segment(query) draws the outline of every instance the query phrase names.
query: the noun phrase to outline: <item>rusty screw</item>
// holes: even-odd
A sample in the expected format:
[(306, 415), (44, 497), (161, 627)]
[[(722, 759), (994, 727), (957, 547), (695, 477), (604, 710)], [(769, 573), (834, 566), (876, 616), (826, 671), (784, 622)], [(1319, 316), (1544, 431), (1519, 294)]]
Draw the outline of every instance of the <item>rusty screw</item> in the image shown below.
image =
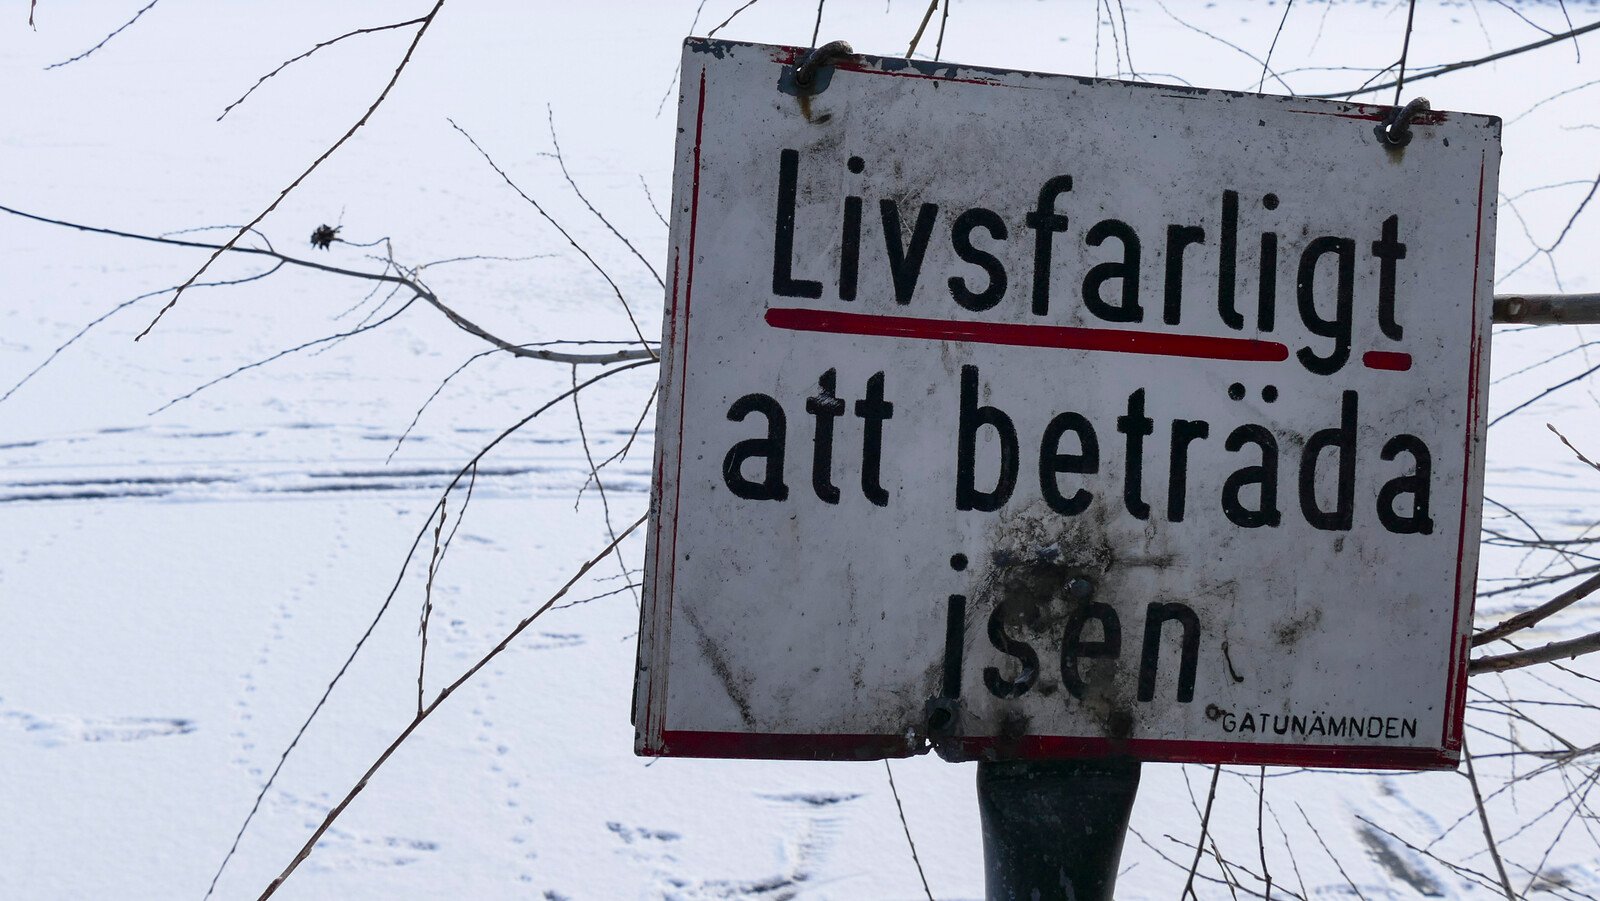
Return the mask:
[(849, 42), (833, 41), (811, 50), (796, 67), (794, 74), (794, 85), (806, 94), (817, 93), (816, 80), (819, 70), (825, 66), (832, 65), (853, 55), (854, 51)]

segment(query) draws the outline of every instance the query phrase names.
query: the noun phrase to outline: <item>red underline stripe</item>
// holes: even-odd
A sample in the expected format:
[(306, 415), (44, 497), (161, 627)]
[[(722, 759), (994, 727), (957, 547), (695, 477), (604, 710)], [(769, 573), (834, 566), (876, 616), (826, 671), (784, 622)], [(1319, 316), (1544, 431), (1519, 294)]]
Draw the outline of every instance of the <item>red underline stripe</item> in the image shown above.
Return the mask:
[(1250, 339), (1159, 333), (1111, 329), (928, 319), (791, 308), (772, 308), (765, 315), (765, 321), (773, 327), (787, 330), (1080, 350), (1250, 362), (1280, 362), (1288, 359), (1288, 347), (1282, 343)]
[(1412, 358), (1410, 354), (1401, 352), (1381, 351), (1368, 351), (1363, 356), (1363, 363), (1368, 369), (1391, 371), (1408, 371), (1412, 365)]

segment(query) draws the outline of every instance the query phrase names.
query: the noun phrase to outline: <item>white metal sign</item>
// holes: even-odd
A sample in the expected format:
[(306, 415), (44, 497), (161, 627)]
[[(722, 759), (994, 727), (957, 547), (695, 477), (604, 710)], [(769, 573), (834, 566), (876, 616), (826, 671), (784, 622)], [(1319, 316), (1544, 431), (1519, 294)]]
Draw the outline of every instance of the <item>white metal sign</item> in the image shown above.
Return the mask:
[(684, 49), (656, 471), (635, 703), (638, 752), (653, 755), (861, 759), (936, 750), (953, 759), (1125, 755), (1154, 760), (1419, 768), (1455, 765), (1459, 750), (1479, 517), (1499, 120), (1454, 112), (1419, 115), (1409, 147), (1384, 148), (1372, 133), (1387, 108), (855, 56), (821, 73), (814, 96), (793, 88), (798, 49), (691, 39)]

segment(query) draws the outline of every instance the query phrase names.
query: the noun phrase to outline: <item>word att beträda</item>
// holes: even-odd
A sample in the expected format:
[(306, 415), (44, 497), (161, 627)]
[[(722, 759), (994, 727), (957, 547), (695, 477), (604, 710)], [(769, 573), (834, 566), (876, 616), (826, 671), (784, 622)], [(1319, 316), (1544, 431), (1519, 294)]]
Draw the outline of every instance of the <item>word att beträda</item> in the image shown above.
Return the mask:
[[(1101, 498), (1102, 503), (1118, 503), (1140, 521), (1157, 515), (1152, 501), (1164, 501), (1164, 517), (1171, 523), (1185, 520), (1192, 500), (1188, 477), (1192, 457), (1220, 439), (1232, 468), (1216, 498), (1226, 519), (1240, 528), (1280, 527), (1287, 506), (1317, 530), (1351, 530), (1356, 518), (1356, 477), (1364, 450), (1358, 446), (1360, 399), (1356, 390), (1342, 391), (1334, 423), (1309, 434), (1298, 449), (1261, 423), (1245, 423), (1215, 437), (1207, 420), (1174, 418), (1160, 426), (1147, 412), (1147, 388), (1133, 390), (1115, 423), (1097, 425), (1080, 413), (1066, 410), (1051, 417), (1037, 444), (1024, 440), (1011, 416), (998, 405), (981, 403), (981, 373), (976, 365), (961, 366), (957, 420), (954, 502), (957, 510), (992, 512), (1009, 502), (1023, 477), (1037, 477), (1040, 495), (1053, 511), (1064, 516), (1082, 515), (1097, 499), (1084, 477), (1097, 475), (1116, 444), (1121, 446), (1123, 482), (1119, 499)], [(811, 490), (826, 504), (840, 504), (844, 495), (834, 481), (835, 423), (849, 408), (862, 422), (860, 491), (873, 506), (889, 506), (892, 496), (883, 484), (887, 437), (897, 404), (888, 401), (885, 371), (868, 377), (863, 396), (851, 406), (838, 395), (837, 370), (828, 368), (817, 380), (817, 393), (795, 404), (814, 419), (809, 434)], [(741, 424), (759, 415), (755, 434), (733, 443), (723, 458), (722, 481), (734, 495), (749, 500), (784, 502), (790, 498), (787, 469), (790, 434), (785, 406), (769, 394), (748, 393), (730, 404), (726, 419)], [(1383, 528), (1394, 534), (1431, 534), (1432, 454), (1422, 439), (1408, 432), (1389, 436), (1377, 453), (1378, 460), (1397, 469), (1379, 486), (1373, 510)], [(987, 435), (997, 457), (992, 484), (978, 484), (979, 437)], [(1147, 485), (1146, 460), (1167, 454), (1166, 486)], [(1332, 469), (1335, 487), (1331, 505), (1317, 496), (1318, 473)], [(922, 473), (905, 473), (907, 481), (921, 485)], [(1025, 462), (1023, 453), (1037, 446), (1037, 456)], [(1286, 473), (1295, 472), (1295, 482), (1281, 484)], [(1123, 440), (1106, 437), (1113, 429)]]
[[(1326, 376), (1338, 373), (1350, 358), (1354, 322), (1358, 241), (1352, 237), (1308, 232), (1299, 251), (1294, 289), (1295, 309), (1306, 332), (1322, 341), (1299, 348), (1295, 356), (1310, 373)], [(1081, 305), (1092, 316), (1110, 323), (1142, 323), (1148, 314), (1141, 293), (1146, 239), (1126, 220), (1105, 217), (1081, 233), (1083, 246), (1109, 249), (1116, 254), (1085, 269), (1081, 283)], [(948, 218), (949, 242), (956, 256), (982, 272), (951, 275), (945, 283), (952, 301), (967, 311), (982, 312), (996, 308), (1007, 296), (1013, 279), (999, 256), (972, 243), (974, 232), (983, 231), (990, 246), (1013, 239), (1003, 217), (992, 209), (973, 207)], [(941, 213), (938, 203), (922, 202), (913, 215), (896, 198), (878, 200), (884, 252), (896, 304), (909, 306), (923, 273), (921, 269)], [(1073, 189), (1073, 176), (1064, 174), (1048, 178), (1038, 190), (1035, 208), (1024, 216), (1025, 228), (1033, 232), (1029, 309), (1034, 316), (1047, 317), (1060, 299), (1051, 295), (1052, 268), (1058, 254), (1057, 236), (1073, 232), (1070, 214), (1059, 209)], [(796, 273), (794, 255), (801, 154), (792, 148), (780, 152), (775, 214), (772, 293), (787, 298), (822, 299), (825, 288), (817, 273)], [(1241, 332), (1250, 325), (1237, 292), (1240, 251), (1240, 194), (1229, 188), (1221, 193), (1216, 241), (1218, 278), (1214, 301), (1215, 316), (1227, 328)], [(1194, 224), (1165, 224), (1164, 270), (1161, 274), (1160, 321), (1172, 327), (1196, 318), (1193, 307), (1205, 301), (1184, 297), (1185, 252), (1208, 241), (1207, 228)], [(1396, 300), (1397, 263), (1407, 257), (1407, 245), (1399, 240), (1399, 216), (1392, 214), (1376, 225), (1368, 249), (1378, 268), (1374, 313), (1382, 336), (1398, 343), (1404, 335)], [(857, 299), (864, 234), (864, 197), (852, 194), (844, 197), (837, 244), (836, 294), (847, 303)], [(1280, 234), (1264, 229), (1254, 243), (1258, 272), (1253, 326), (1259, 334), (1273, 333), (1277, 326)], [(1318, 307), (1318, 281), (1329, 269), (1335, 280), (1331, 312)], [(1269, 219), (1281, 202), (1275, 193), (1265, 193), (1260, 200), (1261, 217)], [(866, 161), (855, 155), (846, 163), (850, 173), (861, 174)], [(827, 230), (831, 225), (809, 220), (805, 229)]]

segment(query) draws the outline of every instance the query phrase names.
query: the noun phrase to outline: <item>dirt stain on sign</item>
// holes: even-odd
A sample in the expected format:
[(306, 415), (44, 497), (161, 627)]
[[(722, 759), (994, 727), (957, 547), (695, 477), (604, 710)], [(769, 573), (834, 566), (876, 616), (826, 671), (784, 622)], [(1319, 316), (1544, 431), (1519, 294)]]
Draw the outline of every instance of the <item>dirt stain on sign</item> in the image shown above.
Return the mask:
[(742, 722), (749, 728), (755, 725), (750, 705), (740, 680), (733, 672), (720, 646), (709, 636), (691, 607), (686, 604), (683, 608), (686, 620), (695, 631), (697, 644), (730, 699), (736, 705)]

